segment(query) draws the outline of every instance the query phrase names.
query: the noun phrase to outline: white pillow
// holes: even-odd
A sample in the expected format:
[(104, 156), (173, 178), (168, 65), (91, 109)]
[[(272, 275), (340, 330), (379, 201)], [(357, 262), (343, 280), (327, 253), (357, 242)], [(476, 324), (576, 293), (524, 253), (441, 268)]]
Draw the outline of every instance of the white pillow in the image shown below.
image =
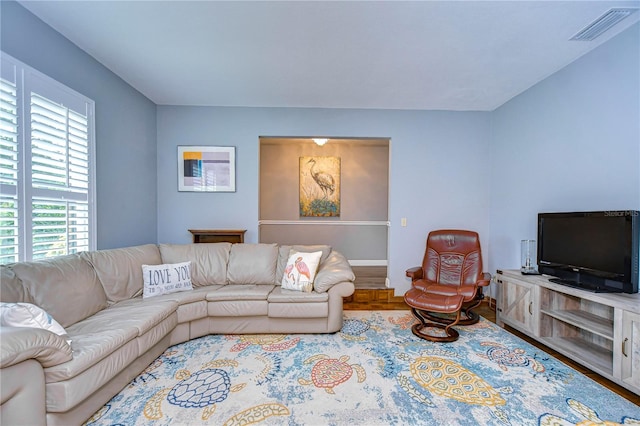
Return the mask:
[(67, 343), (71, 344), (71, 340), (68, 336), (64, 328), (49, 314), (41, 308), (35, 305), (28, 303), (8, 303), (4, 302), (0, 304), (0, 323), (2, 326), (25, 327), (39, 328), (48, 330), (66, 339)]
[(142, 265), (143, 277), (143, 298), (147, 298), (176, 292), (192, 290), (191, 273), (190, 269), (191, 261), (181, 263), (154, 265)]
[(307, 253), (309, 252), (299, 252), (291, 250), (285, 269), (281, 284), (282, 288), (292, 290), (307, 292), (313, 291), (313, 281), (322, 255), (322, 251)]

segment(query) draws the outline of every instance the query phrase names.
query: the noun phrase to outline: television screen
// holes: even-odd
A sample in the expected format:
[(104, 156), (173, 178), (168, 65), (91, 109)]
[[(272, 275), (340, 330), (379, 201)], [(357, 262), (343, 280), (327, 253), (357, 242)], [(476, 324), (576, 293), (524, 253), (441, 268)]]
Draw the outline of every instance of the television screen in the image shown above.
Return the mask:
[(544, 217), (544, 235), (539, 260), (555, 264), (589, 269), (603, 273), (617, 275), (623, 277), (625, 273), (625, 259), (629, 260), (626, 253), (630, 252), (630, 234), (624, 217), (596, 216), (571, 216), (560, 215)]
[(601, 211), (597, 212), (543, 213), (538, 214), (538, 270), (542, 273), (554, 276), (550, 281), (594, 291), (613, 291), (633, 293), (638, 291), (638, 247), (640, 236), (638, 211)]

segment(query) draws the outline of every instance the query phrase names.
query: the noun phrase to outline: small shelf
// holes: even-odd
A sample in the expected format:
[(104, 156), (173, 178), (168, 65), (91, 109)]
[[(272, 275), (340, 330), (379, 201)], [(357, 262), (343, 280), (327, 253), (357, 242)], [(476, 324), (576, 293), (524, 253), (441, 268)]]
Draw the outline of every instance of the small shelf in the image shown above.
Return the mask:
[(613, 352), (577, 337), (542, 337), (538, 340), (546, 345), (587, 366), (597, 372), (611, 376), (613, 371)]
[(600, 336), (606, 339), (613, 341), (613, 321), (588, 312), (575, 310), (554, 310), (540, 309), (541, 313), (585, 330)]

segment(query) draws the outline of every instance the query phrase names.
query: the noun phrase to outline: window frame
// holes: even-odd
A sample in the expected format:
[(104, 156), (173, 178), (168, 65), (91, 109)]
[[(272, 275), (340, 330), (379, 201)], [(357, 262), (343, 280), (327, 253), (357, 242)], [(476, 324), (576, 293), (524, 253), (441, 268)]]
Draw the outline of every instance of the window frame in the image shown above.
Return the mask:
[[(17, 182), (15, 192), (17, 196), (18, 226), (17, 238), (18, 258), (20, 262), (33, 260), (34, 250), (34, 233), (33, 204), (34, 198), (46, 198), (56, 202), (66, 202), (66, 232), (69, 236), (71, 226), (70, 203), (77, 201), (87, 203), (88, 215), (88, 251), (97, 250), (97, 219), (96, 172), (95, 109), (95, 102), (89, 98), (8, 55), (0, 50), (0, 76), (4, 79), (12, 78), (16, 88), (17, 108), (17, 145), (18, 149)], [(49, 189), (33, 187), (32, 174), (32, 131), (31, 98), (32, 92), (64, 107), (68, 113), (69, 109), (82, 116), (86, 113), (87, 127), (88, 185), (86, 194), (75, 192), (73, 188)], [(10, 195), (12, 185), (1, 185), (1, 195)], [(66, 240), (64, 248), (65, 255), (75, 251), (70, 246), (72, 241)], [(67, 128), (66, 135), (68, 151), (69, 132)], [(67, 174), (69, 169), (69, 164), (67, 164)]]

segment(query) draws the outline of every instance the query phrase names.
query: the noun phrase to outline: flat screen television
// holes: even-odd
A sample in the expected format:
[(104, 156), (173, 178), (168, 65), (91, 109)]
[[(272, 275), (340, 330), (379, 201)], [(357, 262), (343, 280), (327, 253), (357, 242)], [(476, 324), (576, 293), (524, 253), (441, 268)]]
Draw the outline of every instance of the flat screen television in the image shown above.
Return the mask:
[(611, 292), (638, 293), (638, 265), (640, 230), (640, 211), (608, 211), (555, 213), (538, 213), (538, 244), (537, 255), (539, 272), (553, 276), (550, 281), (595, 292)]

